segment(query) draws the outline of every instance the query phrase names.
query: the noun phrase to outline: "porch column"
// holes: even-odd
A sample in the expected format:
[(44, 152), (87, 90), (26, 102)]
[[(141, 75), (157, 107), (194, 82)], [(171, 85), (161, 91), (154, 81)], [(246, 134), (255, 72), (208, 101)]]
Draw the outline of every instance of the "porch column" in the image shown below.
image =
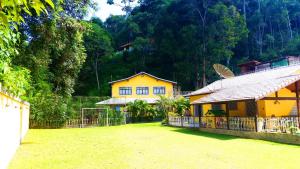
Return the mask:
[(299, 81), (295, 82), (296, 97), (296, 102), (297, 110), (298, 122), (298, 126), (300, 129), (300, 119), (299, 104), (299, 91), (298, 86), (298, 82)]
[(259, 109), (257, 101), (255, 101), (256, 110), (255, 113), (255, 131), (258, 132), (258, 121)]
[(199, 128), (201, 128), (201, 118), (203, 110), (203, 108), (202, 104), (200, 104), (199, 109), (201, 109), (198, 114), (199, 116)]
[(226, 111), (227, 125), (227, 129), (229, 130), (230, 129), (229, 120), (229, 105), (227, 101), (226, 104)]

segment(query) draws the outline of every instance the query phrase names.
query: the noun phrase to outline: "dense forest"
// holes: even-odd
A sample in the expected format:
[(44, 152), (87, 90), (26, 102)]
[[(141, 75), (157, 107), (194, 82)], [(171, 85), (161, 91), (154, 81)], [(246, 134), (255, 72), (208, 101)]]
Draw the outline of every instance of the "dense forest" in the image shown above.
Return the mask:
[(34, 0), (23, 0), (19, 1), (1, 0), (0, 5), (0, 33), (2, 37), (0, 41), (0, 81), (6, 90), (30, 102), (32, 112), (31, 119), (59, 118), (68, 116), (67, 104), (70, 97), (75, 95), (88, 96), (110, 96), (110, 90), (109, 81), (123, 78), (142, 71), (170, 80), (177, 81), (182, 90), (194, 90), (210, 83), (218, 78), (212, 67), (213, 63), (222, 63), (238, 73), (237, 64), (253, 59), (263, 61), (286, 55), (298, 55), (300, 50), (300, 2), (296, 0), (139, 0), (138, 6), (132, 6), (132, 0), (123, 0), (118, 4), (112, 0), (107, 0), (108, 4), (122, 6), (126, 15), (110, 16), (107, 20), (103, 21), (98, 18), (85, 19), (89, 11), (98, 8), (93, 0)]
[[(75, 89), (75, 95), (110, 95), (109, 81), (123, 78), (142, 71), (178, 82), (183, 90), (194, 90), (214, 81), (218, 78), (212, 68), (212, 64), (221, 63), (228, 66), (238, 74), (237, 64), (253, 59), (263, 61), (286, 55), (298, 55), (300, 48), (300, 2), (296, 0), (141, 0), (139, 6), (131, 7), (129, 1), (123, 1), (125, 16), (110, 16), (107, 20), (102, 22), (94, 17), (90, 22), (93, 32), (84, 38), (84, 44), (87, 51), (87, 59), (80, 73)], [(123, 50), (122, 45), (130, 45), (129, 49)], [(113, 1), (108, 1), (111, 5), (115, 5)]]

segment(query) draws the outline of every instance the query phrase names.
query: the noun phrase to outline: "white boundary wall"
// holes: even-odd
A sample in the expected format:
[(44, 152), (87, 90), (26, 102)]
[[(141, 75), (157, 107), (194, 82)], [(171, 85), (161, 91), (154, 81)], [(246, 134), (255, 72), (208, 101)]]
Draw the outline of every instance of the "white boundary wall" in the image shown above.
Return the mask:
[(1, 90), (1, 84), (0, 86), (0, 169), (5, 169), (8, 165), (10, 161), (15, 153), (22, 140), (26, 134), (29, 128), (29, 103), (21, 101), (21, 100), (10, 95), (2, 91)]

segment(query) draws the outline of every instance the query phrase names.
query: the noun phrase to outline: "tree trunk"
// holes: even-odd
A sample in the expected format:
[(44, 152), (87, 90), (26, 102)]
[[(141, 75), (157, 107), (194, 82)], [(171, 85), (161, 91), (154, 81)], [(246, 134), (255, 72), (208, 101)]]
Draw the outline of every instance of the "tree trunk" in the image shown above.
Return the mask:
[(284, 7), (286, 11), (287, 25), (289, 34), (289, 38), (290, 40), (293, 39), (293, 34), (291, 26), (291, 23), (289, 15), (289, 11), (288, 10), (285, 2), (282, 3), (284, 3)]
[(245, 22), (247, 23), (247, 17), (246, 4), (246, 0), (243, 0), (243, 13)]
[[(246, 4), (246, 0), (243, 0), (243, 12), (244, 20), (246, 24), (246, 28), (247, 26), (247, 15)], [(245, 43), (246, 51), (246, 55), (248, 58), (250, 54), (249, 53), (249, 39), (247, 36), (246, 41), (246, 45)]]
[(281, 41), (281, 50), (282, 50), (284, 46), (284, 42), (282, 32), (279, 24), (278, 22), (278, 27), (280, 35)]
[(100, 86), (98, 72), (98, 56), (97, 54), (95, 61), (95, 76), (96, 74), (97, 88), (99, 92), (100, 90)]
[(204, 55), (203, 60), (203, 67), (202, 80), (202, 87), (205, 87), (207, 85), (206, 78), (206, 60)]

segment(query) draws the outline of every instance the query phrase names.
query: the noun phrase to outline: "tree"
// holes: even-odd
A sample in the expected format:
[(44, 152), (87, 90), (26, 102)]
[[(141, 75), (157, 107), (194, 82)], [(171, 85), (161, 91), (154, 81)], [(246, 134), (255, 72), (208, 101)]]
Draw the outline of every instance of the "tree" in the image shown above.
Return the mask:
[(17, 96), (25, 96), (26, 92), (30, 87), (29, 83), (30, 79), (29, 71), (27, 69), (17, 66), (11, 66), (11, 60), (13, 56), (18, 54), (17, 45), (19, 38), (20, 34), (18, 31), (18, 27), (24, 20), (22, 13), (24, 10), (27, 15), (32, 15), (33, 11), (38, 15), (39, 15), (43, 12), (47, 13), (47, 5), (54, 9), (54, 3), (50, 0), (46, 0), (44, 4), (41, 0), (30, 1), (25, 0), (19, 1), (2, 0), (0, 3), (0, 33), (1, 37), (0, 42), (0, 82), (2, 82), (4, 87), (11, 93)]
[(31, 10), (34, 9), (34, 12), (38, 15), (39, 15), (43, 12), (47, 12), (47, 5), (50, 5), (53, 9), (54, 7), (54, 3), (50, 0), (46, 0), (44, 5), (43, 1), (37, 0), (28, 0), (30, 1), (24, 0), (20, 1), (2, 0), (0, 3), (0, 32), (1, 36), (0, 45), (0, 59), (1, 61), (6, 60), (6, 62), (10, 56), (16, 53), (16, 49), (15, 47), (16, 41), (18, 38), (18, 25), (25, 21), (21, 14), (24, 10), (28, 15), (32, 14)]
[(158, 112), (163, 118), (164, 119), (168, 120), (168, 114), (171, 110), (172, 112), (173, 101), (172, 99), (162, 95), (161, 96), (160, 94), (159, 99), (158, 101), (157, 99), (156, 106)]
[(121, 3), (117, 3), (113, 0), (107, 0), (107, 3), (110, 5), (115, 5), (121, 7), (122, 9), (126, 14), (125, 13), (126, 18), (128, 17), (131, 12), (133, 8), (133, 2), (137, 1), (135, 0), (121, 0)]
[(147, 120), (153, 120), (155, 116), (156, 118), (156, 113), (153, 107), (146, 102), (142, 100), (135, 100), (134, 102), (130, 102), (126, 107), (127, 112), (129, 112), (133, 121), (133, 122)]
[(86, 62), (79, 76), (79, 82), (77, 89), (80, 90), (85, 91), (85, 94), (93, 90), (94, 86), (96, 88), (96, 92), (92, 92), (96, 95), (103, 94), (104, 87), (104, 83), (108, 83), (101, 77), (101, 72), (106, 71), (106, 69), (102, 69), (102, 65), (104, 64), (105, 58), (110, 57), (113, 53), (112, 41), (111, 37), (107, 31), (103, 27), (102, 23), (100, 19), (93, 18), (90, 22), (86, 22), (88, 29), (87, 33), (84, 34), (84, 45), (87, 52), (87, 57)]
[(189, 100), (183, 97), (180, 97), (175, 99), (173, 104), (174, 108), (174, 113), (178, 114), (180, 116), (184, 116), (186, 112), (190, 109), (190, 105)]

